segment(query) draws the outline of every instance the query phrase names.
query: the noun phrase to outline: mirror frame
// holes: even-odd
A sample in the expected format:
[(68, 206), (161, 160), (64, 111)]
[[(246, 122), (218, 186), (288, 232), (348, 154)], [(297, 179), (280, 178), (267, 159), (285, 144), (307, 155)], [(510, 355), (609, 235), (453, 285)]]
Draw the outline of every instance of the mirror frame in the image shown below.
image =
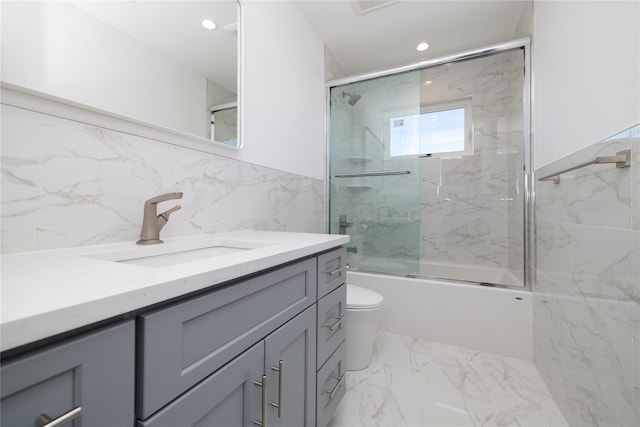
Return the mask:
[(237, 76), (238, 125), (237, 132), (238, 144), (234, 147), (208, 138), (120, 114), (26, 87), (0, 80), (0, 104), (6, 105), (100, 127), (118, 132), (126, 133), (198, 151), (232, 158), (244, 145), (243, 135), (244, 113), (244, 62), (243, 58), (244, 46), (244, 31), (245, 25), (242, 4), (241, 0), (235, 0), (237, 5), (238, 21), (237, 44), (236, 48), (238, 65), (236, 70)]

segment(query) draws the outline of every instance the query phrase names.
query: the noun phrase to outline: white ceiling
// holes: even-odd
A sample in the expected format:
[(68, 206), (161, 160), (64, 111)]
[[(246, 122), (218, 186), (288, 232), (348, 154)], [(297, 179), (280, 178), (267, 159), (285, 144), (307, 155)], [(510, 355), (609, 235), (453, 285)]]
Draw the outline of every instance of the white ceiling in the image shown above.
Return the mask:
[[(360, 13), (354, 0), (294, 0), (294, 3), (339, 61), (347, 76), (404, 65), (443, 55), (520, 37), (515, 33), (524, 5), (532, 0), (396, 0), (389, 2), (382, 0), (358, 0), (362, 3), (377, 4), (391, 3), (365, 13)], [(223, 86), (230, 88), (236, 88), (236, 32), (219, 29), (209, 33), (200, 27), (199, 22), (203, 17), (213, 17), (222, 28), (237, 21), (236, 0), (194, 1), (92, 1), (80, 0), (72, 3), (133, 38), (206, 75)], [(415, 51), (416, 43), (425, 40), (431, 47), (423, 53)]]
[[(532, 0), (463, 1), (455, 0), (401, 0), (362, 14), (358, 13), (355, 2), (350, 0), (297, 0), (296, 6), (325, 42), (327, 47), (336, 57), (348, 75), (360, 74), (413, 63), (461, 51), (509, 40), (523, 36), (515, 33), (525, 5)], [(431, 47), (425, 52), (416, 52), (415, 47), (419, 41), (427, 41)]]

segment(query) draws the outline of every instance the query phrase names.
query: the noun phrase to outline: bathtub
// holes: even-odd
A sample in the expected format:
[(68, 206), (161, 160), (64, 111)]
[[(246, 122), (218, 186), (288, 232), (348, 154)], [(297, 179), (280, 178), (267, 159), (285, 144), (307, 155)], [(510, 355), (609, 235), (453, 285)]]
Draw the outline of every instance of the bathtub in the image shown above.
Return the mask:
[(378, 329), (398, 334), (425, 338), (431, 340), (521, 359), (532, 361), (532, 300), (530, 292), (523, 290), (498, 288), (460, 282), (396, 276), (351, 271), (347, 272), (347, 283), (374, 290), (384, 296), (384, 304)]
[(361, 257), (352, 256), (350, 259), (350, 265), (354, 266), (356, 270), (377, 272), (381, 271), (393, 274), (410, 275), (415, 275), (471, 282), (493, 283), (515, 287), (524, 287), (521, 271), (512, 271), (506, 268), (486, 267), (476, 265), (446, 264), (432, 262), (400, 260), (377, 257)]

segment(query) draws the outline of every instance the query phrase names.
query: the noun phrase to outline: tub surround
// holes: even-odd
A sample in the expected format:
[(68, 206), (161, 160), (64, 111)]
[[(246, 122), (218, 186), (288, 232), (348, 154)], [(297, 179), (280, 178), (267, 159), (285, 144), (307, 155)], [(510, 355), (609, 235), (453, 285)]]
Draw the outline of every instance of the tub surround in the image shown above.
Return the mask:
[(543, 176), (599, 156), (612, 155), (621, 150), (632, 149), (632, 167), (620, 169), (612, 165), (593, 165), (562, 175), (558, 185), (551, 182), (536, 182), (536, 238), (535, 277), (533, 299), (534, 360), (555, 399), (570, 425), (640, 425), (640, 132), (640, 125), (586, 148), (536, 171), (536, 176)]
[[(135, 242), (88, 246), (66, 249), (8, 254), (2, 256), (1, 322), (0, 329), (2, 335), (1, 350), (6, 350), (120, 315), (177, 297), (227, 282), (231, 280), (339, 246), (348, 243), (348, 236), (260, 231), (238, 231), (218, 234), (164, 239), (166, 244), (147, 247), (136, 246)], [(255, 248), (201, 260), (155, 268), (109, 261), (109, 253), (128, 251), (159, 250), (155, 248), (192, 244), (196, 247), (219, 244), (232, 241), (237, 245)]]

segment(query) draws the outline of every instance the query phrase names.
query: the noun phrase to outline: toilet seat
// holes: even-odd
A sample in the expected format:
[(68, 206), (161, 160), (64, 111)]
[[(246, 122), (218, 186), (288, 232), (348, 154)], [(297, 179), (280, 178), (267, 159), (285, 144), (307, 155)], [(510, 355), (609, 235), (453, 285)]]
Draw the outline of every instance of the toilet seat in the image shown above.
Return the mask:
[(362, 287), (347, 284), (347, 291), (346, 304), (347, 310), (366, 310), (378, 308), (383, 305), (383, 297), (378, 293)]

